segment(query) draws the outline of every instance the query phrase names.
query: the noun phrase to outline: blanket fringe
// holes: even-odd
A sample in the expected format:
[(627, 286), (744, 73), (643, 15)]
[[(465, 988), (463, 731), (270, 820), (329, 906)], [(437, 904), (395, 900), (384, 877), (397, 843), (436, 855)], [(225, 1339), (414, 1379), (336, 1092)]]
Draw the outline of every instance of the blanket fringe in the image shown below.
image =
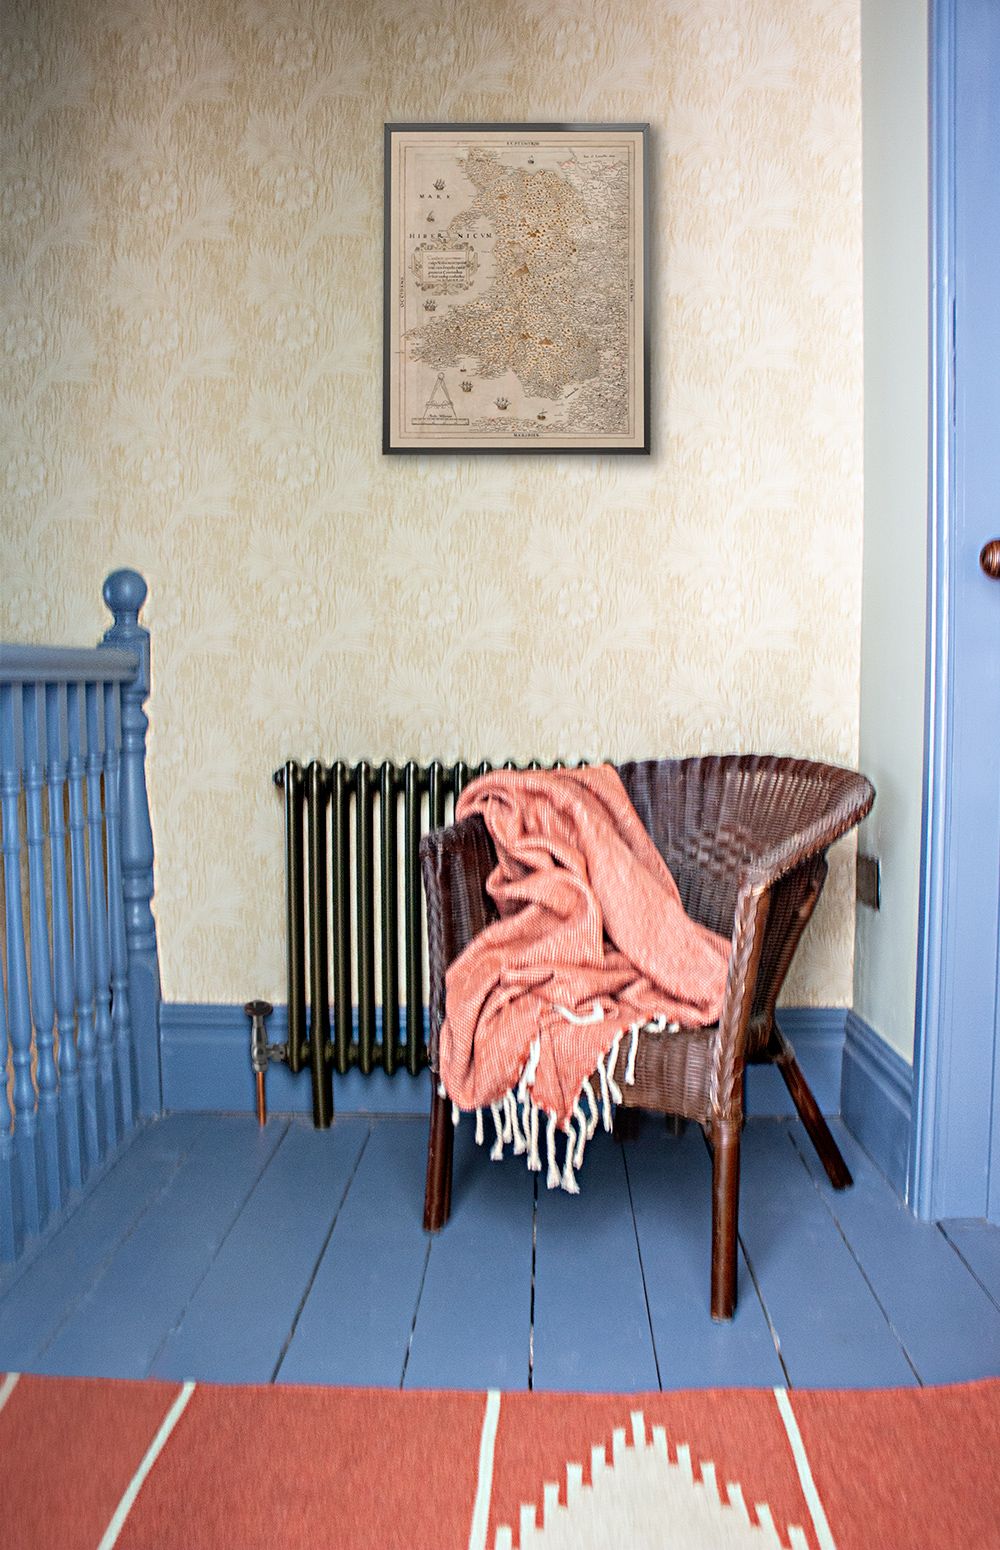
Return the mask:
[(634, 1085), (635, 1071), (635, 1064), (640, 1026), (637, 1022), (630, 1027), (630, 1042), (624, 1078), (626, 1085)]
[(530, 1105), (530, 1140), (527, 1167), (533, 1172), (540, 1172), (542, 1166), (539, 1152), (538, 1141), (539, 1111), (533, 1101)]
[(576, 1145), (572, 1119), (568, 1119), (563, 1127), (566, 1137), (566, 1145), (564, 1166), (561, 1178), (561, 1186), (564, 1191), (571, 1194), (579, 1194), (579, 1186), (574, 1175), (574, 1156)]
[(607, 1078), (609, 1091), (612, 1102), (617, 1105), (622, 1103), (622, 1092), (614, 1077), (614, 1072), (624, 1031), (620, 1030), (615, 1037), (607, 1057)]
[(490, 1153), (491, 1161), (500, 1161), (503, 1156), (503, 1130), (500, 1115), (499, 1103), (493, 1102), (490, 1106), (496, 1132), (496, 1139)]
[[(508, 1145), (516, 1156), (525, 1155), (529, 1171), (542, 1172), (539, 1138), (540, 1114), (546, 1119), (546, 1142), (547, 1187), (576, 1195), (580, 1192), (576, 1175), (582, 1164), (586, 1147), (600, 1123), (607, 1132), (612, 1129), (613, 1107), (623, 1102), (623, 1094), (614, 1074), (625, 1033), (630, 1035), (623, 1079), (626, 1086), (634, 1086), (639, 1037), (644, 1031), (676, 1031), (680, 1024), (671, 1023), (661, 1014), (645, 1022), (638, 1021), (617, 1032), (606, 1054), (598, 1058), (596, 1069), (600, 1096), (589, 1078), (584, 1079), (569, 1116), (561, 1128), (565, 1139), (563, 1166), (559, 1167), (556, 1140), (558, 1126), (555, 1114), (542, 1112), (531, 1097), (541, 1053), (541, 1035), (532, 1041), (518, 1084), (489, 1106), (496, 1134), (489, 1153), (492, 1161), (501, 1161)], [(571, 1023), (589, 1023), (604, 1019), (599, 1002), (595, 1001), (592, 1014), (570, 1014), (563, 1008), (557, 1008)], [(475, 1144), (484, 1145), (484, 1108), (475, 1109)], [(452, 1122), (457, 1128), (461, 1114), (457, 1104), (451, 1103)], [(437, 1090), (442, 1097), (448, 1096), (440, 1082)]]
[(610, 1131), (611, 1127), (610, 1096), (604, 1057), (598, 1059), (597, 1065), (600, 1087), (601, 1120), (605, 1131)]
[(556, 1160), (555, 1144), (556, 1116), (550, 1112), (547, 1121), (547, 1187), (551, 1189), (558, 1188), (561, 1182), (560, 1174)]
[(515, 1156), (524, 1155), (527, 1150), (527, 1142), (519, 1126), (516, 1095), (512, 1092), (507, 1095), (510, 1116), (511, 1130), (513, 1142), (513, 1151)]
[(574, 1160), (574, 1168), (578, 1170), (581, 1165), (587, 1138), (587, 1122), (578, 1098), (573, 1105), (573, 1117), (577, 1123), (577, 1139)]
[(599, 1117), (599, 1108), (592, 1084), (587, 1077), (582, 1084), (581, 1093), (586, 1096), (590, 1112), (587, 1122), (586, 1133), (586, 1140), (590, 1140), (596, 1131)]

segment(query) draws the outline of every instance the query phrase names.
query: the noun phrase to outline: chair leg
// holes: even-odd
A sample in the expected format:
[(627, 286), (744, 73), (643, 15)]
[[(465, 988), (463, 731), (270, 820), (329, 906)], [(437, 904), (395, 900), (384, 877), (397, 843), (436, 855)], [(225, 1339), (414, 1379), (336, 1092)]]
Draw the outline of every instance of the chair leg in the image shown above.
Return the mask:
[(613, 1121), (613, 1135), (616, 1142), (624, 1143), (636, 1140), (640, 1132), (642, 1120), (642, 1114), (640, 1110), (620, 1106), (615, 1109)]
[(423, 1223), (425, 1231), (435, 1232), (441, 1230), (449, 1219), (451, 1205), (452, 1167), (454, 1136), (450, 1102), (438, 1094), (436, 1076), (432, 1075), (432, 1094)]
[(786, 1084), (800, 1118), (811, 1140), (833, 1188), (842, 1189), (853, 1185), (852, 1176), (797, 1062), (791, 1045), (779, 1033), (778, 1038), (780, 1050), (776, 1063)]
[(711, 1284), (711, 1317), (717, 1321), (726, 1321), (732, 1318), (736, 1306), (737, 1276), (740, 1153), (740, 1126), (733, 1121), (719, 1121), (712, 1126), (713, 1181)]

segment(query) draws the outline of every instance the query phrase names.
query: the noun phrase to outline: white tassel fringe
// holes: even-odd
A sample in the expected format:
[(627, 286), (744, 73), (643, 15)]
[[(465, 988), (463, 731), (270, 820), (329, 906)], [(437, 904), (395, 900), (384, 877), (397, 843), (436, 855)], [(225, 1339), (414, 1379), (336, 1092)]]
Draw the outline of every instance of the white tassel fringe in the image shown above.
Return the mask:
[(568, 1120), (563, 1127), (566, 1137), (566, 1147), (564, 1167), (560, 1182), (563, 1190), (570, 1194), (579, 1194), (579, 1187), (573, 1171), (574, 1155), (576, 1148), (576, 1139), (574, 1135), (572, 1120)]
[(623, 1095), (613, 1075), (617, 1061), (620, 1047), (623, 1036), (623, 1030), (619, 1030), (615, 1037), (607, 1057), (606, 1065), (608, 1086), (611, 1099), (615, 1104), (621, 1104)]
[(499, 1103), (493, 1102), (490, 1106), (496, 1132), (496, 1139), (490, 1153), (491, 1161), (500, 1161), (503, 1156), (503, 1134)]
[(546, 1138), (547, 1160), (547, 1188), (552, 1189), (559, 1188), (561, 1181), (560, 1174), (556, 1160), (555, 1145), (556, 1117), (550, 1113), (547, 1120), (547, 1134)]
[(635, 1075), (635, 1065), (640, 1025), (635, 1022), (630, 1029), (630, 1042), (624, 1078), (626, 1085), (634, 1085)]
[[(617, 1032), (607, 1053), (598, 1058), (596, 1068), (600, 1096), (589, 1078), (584, 1079), (568, 1120), (561, 1127), (566, 1138), (564, 1161), (560, 1171), (556, 1146), (556, 1115), (546, 1114), (547, 1186), (578, 1195), (577, 1171), (581, 1167), (587, 1142), (592, 1138), (600, 1122), (608, 1132), (612, 1127), (612, 1106), (623, 1102), (623, 1095), (614, 1074), (625, 1032), (630, 1036), (623, 1080), (628, 1087), (634, 1085), (639, 1036), (644, 1032), (678, 1031), (680, 1025), (659, 1014), (645, 1023), (636, 1022)], [(541, 1038), (533, 1039), (516, 1088), (488, 1106), (494, 1122), (495, 1138), (490, 1150), (491, 1161), (500, 1161), (508, 1144), (516, 1156), (525, 1155), (528, 1171), (542, 1172), (539, 1138), (540, 1110), (531, 1095), (540, 1059)], [(570, 1013), (567, 1008), (555, 1008), (571, 1023), (583, 1025), (602, 1021), (604, 1014), (597, 1000), (589, 1014)], [(484, 1145), (484, 1108), (475, 1109), (475, 1144)], [(451, 1102), (452, 1122), (457, 1128), (461, 1115), (458, 1105)], [(443, 1083), (439, 1082), (437, 1090), (441, 1097), (448, 1097)]]

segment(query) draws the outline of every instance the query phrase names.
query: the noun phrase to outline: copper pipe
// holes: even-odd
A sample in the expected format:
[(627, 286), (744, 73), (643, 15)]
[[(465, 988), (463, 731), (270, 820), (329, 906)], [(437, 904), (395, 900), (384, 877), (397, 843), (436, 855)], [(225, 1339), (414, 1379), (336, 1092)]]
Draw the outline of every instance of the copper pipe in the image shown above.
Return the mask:
[(270, 1004), (260, 999), (246, 1003), (244, 1010), (251, 1023), (251, 1067), (255, 1077), (256, 1089), (256, 1106), (258, 1122), (262, 1127), (266, 1124), (267, 1116), (265, 1081), (269, 1060), (273, 1054), (278, 1058), (287, 1058), (287, 1046), (268, 1045), (265, 1023), (273, 1010)]

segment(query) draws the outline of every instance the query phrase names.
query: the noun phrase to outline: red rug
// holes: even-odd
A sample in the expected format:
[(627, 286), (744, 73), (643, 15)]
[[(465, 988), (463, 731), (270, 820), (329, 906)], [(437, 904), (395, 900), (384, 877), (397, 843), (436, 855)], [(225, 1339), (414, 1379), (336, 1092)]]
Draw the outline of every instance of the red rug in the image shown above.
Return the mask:
[(283, 1546), (356, 1550), (602, 1550), (606, 1547), (750, 1550), (909, 1550), (1000, 1547), (1000, 1381), (924, 1390), (839, 1392), (705, 1391), (608, 1396), (209, 1386), (26, 1377), (0, 1379), (0, 1543), (8, 1550), (272, 1550)]

